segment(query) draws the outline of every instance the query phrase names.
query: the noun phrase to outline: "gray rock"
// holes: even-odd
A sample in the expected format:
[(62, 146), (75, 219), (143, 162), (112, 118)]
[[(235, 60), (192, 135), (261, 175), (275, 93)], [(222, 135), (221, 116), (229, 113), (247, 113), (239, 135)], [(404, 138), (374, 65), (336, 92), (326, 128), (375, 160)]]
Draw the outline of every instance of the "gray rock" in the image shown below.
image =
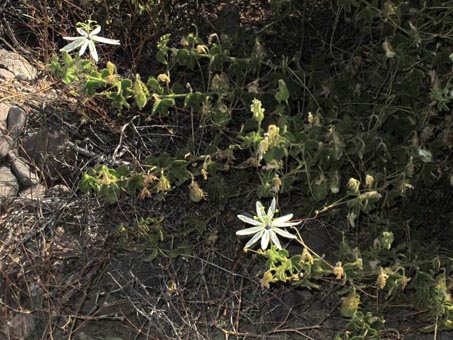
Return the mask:
[(17, 314), (11, 321), (7, 322), (7, 327), (8, 325), (7, 332), (8, 338), (18, 339), (22, 339), (26, 340), (31, 338), (31, 337), (35, 338), (36, 328), (35, 321), (33, 316), (29, 314)]
[(8, 155), (10, 159), (10, 164), (11, 170), (17, 179), (19, 184), (22, 189), (25, 189), (35, 185), (39, 184), (39, 178), (37, 174), (33, 171), (30, 168), (24, 160), (16, 156), (12, 151)]
[(27, 137), (23, 138), (22, 146), (21, 150), (23, 158), (32, 163), (41, 170), (50, 181), (53, 181), (69, 175), (70, 171), (66, 165), (66, 161), (71, 157), (70, 151), (65, 145), (66, 136), (63, 130), (55, 130), (44, 127), (36, 133)]
[(17, 80), (22, 80), (31, 81), (37, 79), (37, 70), (24, 58), (17, 53), (8, 51), (4, 49), (0, 49), (0, 65), (4, 68), (13, 73)]
[(10, 105), (0, 102), (0, 129), (2, 130), (6, 130), (7, 126), (7, 119), (10, 107)]
[(4, 158), (8, 153), (13, 142), (11, 138), (9, 136), (3, 135), (1, 132), (0, 135), (0, 159)]
[(5, 69), (0, 68), (0, 79), (6, 81), (10, 81), (14, 79), (15, 79), (15, 77), (13, 73)]
[(45, 197), (47, 190), (46, 186), (41, 184), (38, 184), (21, 191), (19, 194), (20, 197), (29, 199), (30, 200), (41, 200)]
[(27, 116), (25, 111), (21, 108), (17, 106), (11, 106), (8, 113), (7, 121), (7, 125), (8, 131), (10, 136), (15, 140), (19, 137), (20, 133), (24, 126), (26, 121)]
[(49, 197), (58, 196), (62, 196), (67, 194), (70, 193), (70, 188), (65, 185), (61, 184), (57, 184), (49, 188), (46, 192), (46, 196)]
[(0, 205), (4, 205), (9, 204), (12, 199), (17, 196), (19, 188), (18, 182), (16, 178), (11, 171), (9, 167), (3, 165), (0, 169)]

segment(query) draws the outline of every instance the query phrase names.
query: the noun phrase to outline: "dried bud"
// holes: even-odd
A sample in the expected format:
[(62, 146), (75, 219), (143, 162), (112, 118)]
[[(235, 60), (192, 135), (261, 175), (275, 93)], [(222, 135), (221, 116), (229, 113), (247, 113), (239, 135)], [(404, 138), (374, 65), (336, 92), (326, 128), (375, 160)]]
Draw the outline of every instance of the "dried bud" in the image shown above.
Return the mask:
[(403, 275), (401, 279), (401, 286), (402, 290), (404, 290), (411, 279), (412, 278), (409, 278), (404, 275)]
[(257, 122), (261, 123), (264, 118), (264, 114), (265, 110), (262, 106), (262, 105), (261, 101), (255, 98), (256, 99), (253, 99), (250, 109), (253, 115), (253, 117)]
[(389, 277), (389, 276), (386, 272), (381, 266), (379, 272), (378, 276), (377, 281), (378, 288), (382, 290), (383, 289), (385, 288), (387, 280)]
[(273, 185), (271, 190), (275, 193), (278, 193), (282, 185), (282, 182), (278, 175), (277, 174), (273, 177), (272, 181)]
[(261, 140), (258, 146), (257, 157), (259, 163), (262, 159), (263, 159), (264, 155), (267, 151), (269, 147), (269, 143), (267, 138)]
[(331, 192), (335, 194), (339, 192), (340, 190), (340, 175), (337, 169), (333, 175), (330, 180), (330, 188)]
[(308, 263), (312, 264), (314, 263), (314, 259), (312, 255), (310, 253), (307, 248), (304, 248), (300, 259), (302, 263), (308, 262)]
[(342, 262), (337, 262), (333, 270), (333, 272), (336, 276), (336, 279), (339, 280), (340, 280), (345, 276), (344, 269), (342, 266)]
[(394, 52), (392, 47), (388, 41), (389, 40), (385, 40), (382, 44), (382, 46), (385, 52), (386, 58), (391, 59), (395, 56), (396, 53)]
[(415, 168), (413, 162), (413, 157), (410, 157), (409, 161), (406, 165), (405, 169), (406, 175), (409, 177), (413, 177)]
[(347, 185), (349, 189), (355, 193), (358, 193), (360, 188), (360, 182), (356, 179), (351, 177), (349, 180)]
[(280, 128), (275, 125), (272, 124), (268, 126), (268, 130), (266, 134), (265, 132), (265, 135), (268, 139), (270, 147), (271, 146), (275, 146), (278, 144), (279, 138), (279, 132)]
[(376, 200), (376, 201), (382, 198), (382, 196), (379, 192), (375, 191), (371, 191), (364, 193), (359, 196), (359, 199), (364, 200), (369, 200), (367, 199)]
[(157, 78), (159, 80), (157, 81), (163, 82), (167, 84), (169, 84), (171, 80), (170, 81), (170, 77), (166, 74), (159, 74)]
[(184, 47), (190, 46), (189, 45), (189, 44), (188, 40), (184, 37), (182, 37), (180, 41), (180, 45)]
[(196, 48), (197, 53), (202, 54), (207, 54), (209, 51), (208, 47), (205, 45), (197, 45)]
[(269, 289), (270, 287), (270, 283), (274, 281), (272, 273), (270, 271), (266, 271), (263, 275), (263, 277), (260, 281), (262, 287), (265, 288)]
[(371, 188), (373, 186), (374, 182), (374, 177), (371, 175), (367, 174), (365, 180), (365, 184), (367, 188)]
[(161, 174), (158, 184), (157, 183), (156, 190), (159, 192), (165, 192), (170, 190), (171, 188), (171, 184), (168, 178), (162, 173)]
[(308, 123), (311, 125), (309, 126), (313, 125), (314, 121), (314, 117), (312, 113), (310, 111), (308, 114)]

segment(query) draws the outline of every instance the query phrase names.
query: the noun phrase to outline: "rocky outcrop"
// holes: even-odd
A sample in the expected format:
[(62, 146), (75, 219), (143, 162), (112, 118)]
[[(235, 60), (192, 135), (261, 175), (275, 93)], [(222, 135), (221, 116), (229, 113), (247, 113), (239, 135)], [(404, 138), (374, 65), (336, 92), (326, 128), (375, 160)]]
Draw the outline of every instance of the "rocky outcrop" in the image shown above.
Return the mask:
[[(15, 97), (0, 96), (0, 210), (4, 210), (18, 197), (26, 197), (34, 199), (45, 196), (42, 188), (41, 179), (55, 177), (61, 173), (58, 160), (64, 159), (64, 155), (61, 151), (65, 149), (65, 135), (56, 131), (51, 130), (45, 127), (20, 139), (27, 121), (27, 112), (31, 111), (26, 105), (12, 102)], [(4, 88), (10, 87), (15, 88), (27, 88), (33, 85), (37, 78), (38, 73), (36, 69), (21, 56), (13, 52), (0, 49), (0, 85)]]
[(0, 74), (0, 76), (4, 79), (10, 80), (14, 78), (18, 80), (28, 81), (32, 81), (36, 79), (38, 74), (37, 70), (24, 58), (17, 53), (8, 51), (0, 48), (0, 64), (2, 71)]

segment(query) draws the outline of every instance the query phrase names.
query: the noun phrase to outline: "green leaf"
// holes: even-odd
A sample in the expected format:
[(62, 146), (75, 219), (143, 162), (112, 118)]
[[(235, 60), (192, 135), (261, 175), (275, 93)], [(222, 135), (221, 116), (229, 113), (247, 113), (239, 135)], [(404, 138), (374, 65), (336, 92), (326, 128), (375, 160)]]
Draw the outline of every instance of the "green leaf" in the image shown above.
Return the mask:
[(122, 79), (120, 83), (116, 86), (118, 86), (119, 94), (125, 98), (129, 97), (131, 95), (132, 91), (132, 81), (129, 79)]
[(168, 64), (167, 57), (167, 53), (161, 50), (158, 50), (156, 54), (156, 60), (161, 63), (161, 64), (166, 65)]
[(110, 171), (113, 170), (112, 174), (114, 173), (117, 178), (119, 178), (124, 177), (129, 175), (129, 169), (128, 167), (123, 165), (124, 166), (120, 166), (116, 171), (113, 169), (109, 169)]
[(143, 259), (144, 262), (149, 263), (156, 259), (158, 257), (159, 253), (159, 250), (156, 246), (154, 249), (153, 247), (152, 253), (150, 255)]
[(189, 245), (181, 245), (174, 249), (170, 250), (167, 254), (168, 257), (172, 259), (176, 258), (180, 256), (191, 255), (193, 251), (192, 252), (192, 247)]
[(162, 98), (162, 100), (159, 96), (155, 95), (154, 96), (154, 102), (152, 110), (153, 113), (159, 113), (160, 116), (164, 116), (168, 115), (168, 111), (169, 107), (174, 106), (175, 102), (174, 98)]
[(179, 185), (192, 177), (192, 175), (188, 169), (187, 171), (187, 161), (185, 160), (174, 160), (168, 170), (171, 177), (172, 182), (174, 178), (178, 181), (177, 185)]
[(112, 100), (112, 101), (118, 109), (121, 109), (123, 107), (129, 108), (130, 106), (126, 99), (121, 94), (115, 93), (108, 93), (107, 96), (108, 99)]
[(54, 55), (51, 59), (51, 61), (49, 65), (48, 65), (52, 71), (54, 75), (55, 76), (60, 77), (62, 66), (59, 61), (59, 59), (57, 55)]
[[(210, 61), (209, 69), (214, 72), (217, 71), (222, 71), (224, 63), (227, 61), (227, 57), (225, 55), (221, 54), (217, 54), (212, 57)], [(231, 64), (234, 65), (236, 64)]]
[(360, 302), (360, 297), (357, 293), (351, 292), (348, 296), (343, 298), (341, 309), (340, 311), (342, 316), (347, 317), (353, 317), (357, 312)]
[(65, 71), (64, 72), (62, 79), (63, 83), (68, 84), (78, 81), (78, 73), (74, 68), (70, 67)]
[(285, 152), (283, 148), (276, 147), (272, 147), (265, 153), (264, 158), (264, 160), (268, 163), (269, 163), (274, 160), (277, 161), (281, 160), (285, 155)]
[(194, 67), (196, 63), (196, 59), (194, 55), (190, 53), (190, 51), (186, 49), (174, 49), (173, 52), (174, 53), (176, 57), (175, 58), (176, 63), (177, 63), (183, 66), (187, 66), (191, 71)]
[(163, 94), (163, 89), (159, 82), (155, 77), (151, 76), (148, 78), (147, 85), (148, 89), (149, 89), (158, 94)]
[(66, 50), (63, 50), (62, 53), (63, 62), (64, 62), (66, 66), (71, 67), (73, 64), (73, 59)]
[(103, 184), (101, 186), (99, 192), (100, 197), (107, 203), (109, 204), (113, 204), (117, 202), (120, 195), (120, 190), (119, 186), (115, 183), (112, 183), (107, 185)]
[(85, 83), (83, 85), (82, 90), (87, 94), (91, 96), (92, 96), (96, 93), (96, 89), (100, 88), (104, 86), (105, 82), (101, 77), (100, 73), (96, 71), (93, 71), (90, 75), (86, 77)]
[(204, 101), (205, 96), (200, 92), (193, 92), (195, 93), (191, 93), (186, 96), (184, 106), (187, 107), (194, 109), (196, 111), (200, 110), (201, 107)]
[(275, 95), (276, 100), (280, 103), (283, 102), (289, 103), (288, 102), (289, 96), (289, 92), (287, 88), (286, 84), (284, 80), (280, 79), (279, 81), (278, 79), (278, 89), (276, 94)]
[(137, 191), (142, 189), (144, 185), (143, 179), (144, 181), (144, 175), (140, 174), (136, 174), (138, 175), (133, 175), (128, 178), (127, 183), (127, 191), (129, 194), (134, 195)]
[(82, 193), (86, 194), (90, 192), (91, 190), (96, 188), (96, 186), (97, 178), (96, 178), (92, 176), (87, 173), (84, 173), (83, 176), (82, 180), (79, 183), (79, 189)]

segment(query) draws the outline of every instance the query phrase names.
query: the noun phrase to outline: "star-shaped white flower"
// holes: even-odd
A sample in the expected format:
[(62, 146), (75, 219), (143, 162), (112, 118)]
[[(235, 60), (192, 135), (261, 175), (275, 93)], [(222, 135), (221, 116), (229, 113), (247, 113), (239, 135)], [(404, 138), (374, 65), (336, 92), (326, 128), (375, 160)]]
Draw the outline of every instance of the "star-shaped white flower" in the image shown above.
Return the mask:
[(261, 238), (261, 246), (262, 250), (266, 250), (270, 242), (274, 244), (278, 249), (282, 249), (280, 242), (276, 234), (286, 238), (293, 239), (297, 237), (282, 228), (296, 225), (302, 222), (290, 222), (290, 221), (294, 214), (289, 214), (278, 218), (274, 218), (274, 214), (276, 209), (276, 202), (274, 197), (266, 214), (265, 209), (261, 202), (257, 201), (256, 206), (257, 215), (252, 218), (242, 215), (237, 215), (238, 218), (244, 222), (255, 226), (237, 231), (236, 234), (240, 236), (245, 235), (250, 235), (254, 234), (252, 238), (247, 243), (244, 247), (248, 248), (254, 244)]
[(65, 51), (69, 52), (80, 47), (79, 55), (82, 56), (85, 52), (88, 46), (91, 56), (97, 64), (98, 60), (98, 56), (95, 45), (95, 42), (105, 43), (106, 44), (118, 45), (120, 44), (119, 40), (110, 39), (98, 36), (101, 30), (101, 26), (97, 26), (92, 32), (88, 33), (81, 28), (76, 28), (78, 33), (82, 36), (78, 37), (63, 37), (64, 40), (73, 41), (67, 45), (60, 50), (61, 51), (65, 50)]

